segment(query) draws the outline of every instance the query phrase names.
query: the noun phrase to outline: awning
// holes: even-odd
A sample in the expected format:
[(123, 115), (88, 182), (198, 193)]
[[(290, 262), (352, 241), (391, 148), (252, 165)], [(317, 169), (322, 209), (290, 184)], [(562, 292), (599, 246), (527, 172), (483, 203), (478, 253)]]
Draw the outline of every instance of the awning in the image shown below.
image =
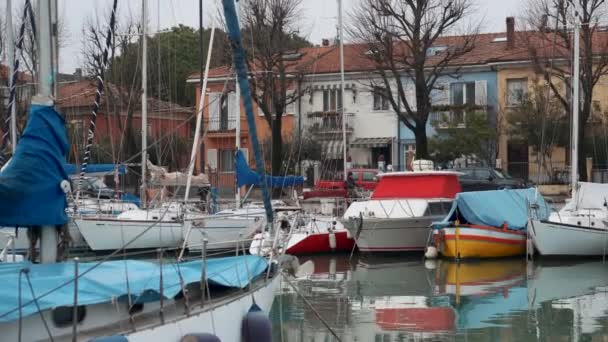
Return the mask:
[(343, 153), (344, 145), (342, 140), (327, 140), (322, 143), (324, 156), (327, 159), (342, 159), (343, 157)]
[(363, 148), (384, 147), (388, 146), (392, 141), (393, 137), (372, 137), (370, 138), (358, 138), (356, 139), (352, 142), (350, 144), (351, 147)]

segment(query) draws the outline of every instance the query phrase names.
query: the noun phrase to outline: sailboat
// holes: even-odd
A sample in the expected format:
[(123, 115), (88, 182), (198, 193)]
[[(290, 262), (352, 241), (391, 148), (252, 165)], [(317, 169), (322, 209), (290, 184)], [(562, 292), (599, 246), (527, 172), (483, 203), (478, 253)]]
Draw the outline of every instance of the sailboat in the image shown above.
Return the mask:
[[(40, 226), (42, 230), (41, 254), (42, 264), (22, 263), (0, 263), (0, 276), (3, 280), (0, 320), (3, 340), (108, 341), (176, 341), (185, 339), (202, 340), (240, 341), (243, 336), (257, 336), (266, 341), (270, 340), (270, 323), (266, 314), (272, 304), (280, 277), (279, 269), (273, 259), (243, 255), (207, 260), (205, 252), (200, 260), (166, 264), (161, 252), (157, 262), (131, 260), (80, 262), (55, 263), (57, 234), (54, 227), (68, 222), (66, 194), (69, 190), (67, 173), (63, 167), (68, 147), (64, 118), (54, 109), (51, 87), (50, 24), (52, 1), (39, 3), (40, 72), (39, 93), (33, 100), (24, 134), (17, 147), (13, 161), (0, 175), (0, 224)], [(244, 55), (233, 0), (224, 0), (224, 9), (236, 57)], [(239, 81), (243, 84), (243, 94), (250, 95), (242, 58), (235, 57), (235, 64), (240, 63)], [(272, 219), (269, 196), (265, 190), (265, 209), (271, 223)], [(109, 35), (113, 34), (117, 1), (114, 0)], [(259, 148), (253, 124), (252, 133), (255, 147)], [(235, 319), (245, 321), (235, 326)], [(246, 113), (253, 120), (253, 111)], [(34, 207), (38, 210), (24, 210)]]
[[(572, 199), (558, 212), (552, 213), (547, 220), (532, 220), (531, 230), (530, 230), (534, 245), (541, 255), (595, 256), (608, 254), (608, 204), (607, 199), (608, 185), (582, 182), (578, 182), (578, 157), (579, 101), (580, 25), (580, 18), (575, 14), (574, 35), (574, 51), (572, 111), (571, 181), (572, 193)], [(577, 8), (579, 4), (575, 2), (575, 12), (580, 13)]]

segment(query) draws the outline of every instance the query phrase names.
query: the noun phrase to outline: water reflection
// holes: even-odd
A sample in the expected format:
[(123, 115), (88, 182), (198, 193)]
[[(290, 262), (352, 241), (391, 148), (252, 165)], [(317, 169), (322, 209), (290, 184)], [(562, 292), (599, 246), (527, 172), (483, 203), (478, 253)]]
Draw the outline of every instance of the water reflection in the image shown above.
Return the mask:
[[(489, 340), (538, 341), (608, 340), (608, 265), (600, 261), (560, 262), (527, 264), (520, 259), (467, 263), (441, 261), (424, 263), (419, 256), (399, 256), (349, 259), (347, 255), (333, 256), (318, 256), (300, 259), (301, 264), (311, 259), (315, 271), (294, 281), (299, 290), (343, 341), (406, 341), (431, 340), (484, 341)], [(326, 342), (335, 340), (313, 311), (288, 285), (284, 284), (281, 294), (276, 297), (272, 313), (275, 341), (306, 342)]]

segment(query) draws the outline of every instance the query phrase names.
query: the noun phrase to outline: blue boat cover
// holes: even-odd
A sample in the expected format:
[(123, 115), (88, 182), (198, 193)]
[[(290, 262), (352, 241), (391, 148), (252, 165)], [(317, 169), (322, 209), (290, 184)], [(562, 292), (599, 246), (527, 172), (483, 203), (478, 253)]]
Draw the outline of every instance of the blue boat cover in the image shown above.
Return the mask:
[(506, 289), (502, 289), (499, 293), (479, 295), (474, 295), (461, 297), (459, 305), (454, 307), (455, 312), (457, 316), (456, 320), (458, 329), (478, 329), (506, 325), (512, 317), (528, 309), (528, 290), (525, 284)]
[[(549, 207), (540, 193), (532, 188), (527, 189), (512, 189), (488, 191), (466, 192), (457, 194), (456, 198), (448, 215), (440, 222), (433, 223), (433, 228), (440, 229), (452, 225), (457, 218), (461, 223), (497, 227), (501, 227), (506, 223), (508, 229), (515, 230), (525, 230), (527, 226), (529, 212), (536, 219), (543, 220), (548, 218), (550, 211)], [(528, 209), (533, 205), (536, 209)]]
[[(254, 185), (262, 186), (262, 179), (259, 174), (250, 169), (241, 150), (236, 151), (235, 165), (237, 182), (237, 186)], [(304, 178), (301, 176), (270, 176), (266, 175), (267, 185), (270, 187), (286, 187), (304, 184)]]
[[(160, 297), (160, 265), (152, 262), (131, 260), (107, 261), (99, 265), (95, 262), (79, 263), (78, 305), (87, 305), (108, 302), (114, 299), (126, 300), (130, 292), (133, 302), (143, 302), (158, 301)], [(41, 310), (64, 306), (72, 306), (74, 294), (74, 262), (53, 264), (32, 264), (26, 263), (0, 264), (0, 278), (2, 282), (0, 289), (0, 321), (18, 320), (19, 294), (19, 274), (21, 269), (28, 268), (32, 286)], [(245, 288), (253, 278), (263, 273), (267, 267), (267, 260), (261, 257), (252, 255), (245, 255), (210, 259), (206, 260), (206, 273), (209, 284), (235, 288)], [(181, 291), (180, 274), (184, 285), (201, 282), (202, 260), (181, 263), (162, 264), (163, 280), (163, 297), (172, 298)], [(22, 312), (24, 316), (33, 314), (38, 312), (25, 276), (21, 274)], [(125, 277), (128, 273), (128, 286)]]
[(69, 179), (64, 167), (68, 145), (64, 119), (51, 106), (31, 105), (27, 125), (10, 162), (0, 174), (0, 226), (64, 225), (68, 219), (65, 211), (67, 204), (65, 196), (60, 186), (61, 181)]
[[(122, 175), (126, 173), (126, 165), (104, 164), (88, 164), (87, 169), (87, 174), (99, 173), (104, 174), (113, 174), (115, 169), (118, 169), (118, 173)], [(65, 166), (66, 172), (70, 175), (75, 175), (80, 173), (80, 166), (73, 164), (66, 164)]]

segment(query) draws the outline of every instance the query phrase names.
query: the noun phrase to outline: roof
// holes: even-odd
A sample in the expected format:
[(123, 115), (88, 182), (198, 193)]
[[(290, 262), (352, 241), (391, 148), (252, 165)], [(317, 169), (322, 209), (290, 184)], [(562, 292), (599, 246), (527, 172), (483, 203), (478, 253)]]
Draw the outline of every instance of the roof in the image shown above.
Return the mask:
[[(564, 48), (560, 48), (559, 40), (553, 45), (555, 34), (535, 31), (520, 31), (515, 33), (515, 40), (513, 48), (508, 48), (506, 38), (506, 32), (486, 33), (475, 35), (474, 48), (469, 52), (451, 62), (452, 66), (479, 66), (496, 63), (519, 61), (527, 61), (531, 60), (530, 46), (535, 46), (539, 57), (548, 57), (553, 56), (559, 58), (568, 56), (568, 51)], [(297, 53), (301, 54), (299, 60), (290, 63), (287, 68), (287, 72), (303, 72), (307, 74), (331, 74), (340, 72), (340, 55), (338, 46), (314, 46), (300, 49)], [(365, 43), (344, 44), (344, 66), (345, 72), (362, 72), (376, 70), (376, 65), (365, 55), (369, 50), (369, 45)], [(594, 42), (595, 54), (608, 49), (608, 31), (597, 31), (594, 35)], [(446, 36), (438, 38), (433, 47), (461, 45), (466, 36), (459, 36)], [(226, 65), (210, 69), (209, 74), (210, 78), (221, 78), (231, 76), (231, 66)], [(188, 81), (193, 82), (199, 79), (201, 73), (195, 72), (189, 76)], [(430, 67), (442, 56), (439, 54), (437, 58), (430, 57), (427, 61)]]
[[(60, 108), (78, 107), (90, 107), (94, 102), (97, 87), (95, 80), (86, 79), (81, 81), (68, 82), (60, 84), (58, 90), (58, 96), (57, 103)], [(182, 107), (182, 106), (169, 102), (160, 100), (156, 98), (148, 97), (148, 111), (153, 112), (164, 112), (185, 113), (189, 113), (193, 112), (193, 108)], [(117, 93), (121, 90), (117, 86), (111, 83), (106, 83), (105, 86), (111, 88), (113, 92)], [(106, 97), (102, 95), (102, 104), (105, 103)]]

